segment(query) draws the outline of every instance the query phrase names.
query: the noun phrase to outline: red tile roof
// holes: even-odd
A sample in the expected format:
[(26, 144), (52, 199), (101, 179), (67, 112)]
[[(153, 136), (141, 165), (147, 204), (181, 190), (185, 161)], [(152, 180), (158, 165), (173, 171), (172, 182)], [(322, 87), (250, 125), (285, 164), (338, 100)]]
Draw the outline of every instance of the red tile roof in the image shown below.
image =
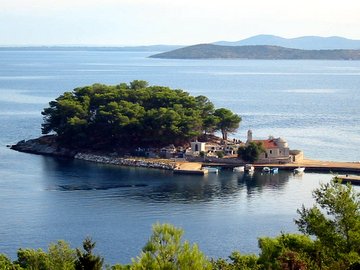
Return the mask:
[(256, 143), (260, 142), (262, 143), (265, 149), (269, 149), (278, 148), (277, 144), (276, 144), (275, 140), (271, 139), (267, 139), (269, 140), (254, 140), (252, 141)]

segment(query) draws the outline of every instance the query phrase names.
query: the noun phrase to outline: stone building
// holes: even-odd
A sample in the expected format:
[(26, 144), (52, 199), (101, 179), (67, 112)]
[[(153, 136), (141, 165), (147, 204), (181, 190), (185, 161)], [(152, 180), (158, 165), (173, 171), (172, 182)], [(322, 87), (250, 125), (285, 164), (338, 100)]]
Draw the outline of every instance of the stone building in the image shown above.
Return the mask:
[(296, 161), (299, 161), (303, 159), (303, 155), (302, 151), (296, 150), (290, 150), (287, 141), (282, 138), (276, 138), (270, 137), (265, 140), (253, 140), (252, 132), (250, 129), (247, 134), (247, 140), (246, 144), (249, 144), (250, 142), (261, 143), (265, 149), (265, 152), (261, 154), (259, 158), (258, 163), (288, 163)]

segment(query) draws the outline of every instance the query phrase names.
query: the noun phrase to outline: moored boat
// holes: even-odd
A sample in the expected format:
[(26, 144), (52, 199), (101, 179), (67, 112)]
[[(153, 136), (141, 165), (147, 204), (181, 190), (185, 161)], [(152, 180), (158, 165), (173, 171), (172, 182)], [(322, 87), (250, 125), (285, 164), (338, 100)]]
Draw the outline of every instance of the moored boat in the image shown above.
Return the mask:
[(305, 167), (299, 167), (294, 169), (294, 173), (303, 173), (305, 171)]
[(218, 168), (212, 167), (203, 167), (203, 169), (208, 171), (208, 173), (214, 173), (218, 174), (219, 170)]
[(270, 172), (274, 174), (278, 173), (279, 169), (276, 167), (273, 168), (272, 169), (271, 167)]
[(252, 164), (246, 164), (244, 170), (246, 172), (250, 173), (254, 172), (254, 166), (253, 168)]
[(262, 172), (267, 173), (271, 172), (271, 169), (268, 167), (263, 167)]
[(233, 170), (235, 172), (244, 172), (245, 171), (245, 167), (243, 166), (236, 166), (238, 167), (234, 167)]

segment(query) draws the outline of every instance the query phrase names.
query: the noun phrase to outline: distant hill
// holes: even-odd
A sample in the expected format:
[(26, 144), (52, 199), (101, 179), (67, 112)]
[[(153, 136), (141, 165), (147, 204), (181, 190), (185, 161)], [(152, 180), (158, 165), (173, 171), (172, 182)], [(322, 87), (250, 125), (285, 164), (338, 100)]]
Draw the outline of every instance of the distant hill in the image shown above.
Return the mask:
[(277, 36), (271, 35), (259, 35), (238, 41), (233, 42), (225, 41), (214, 42), (215, 45), (232, 46), (262, 45), (269, 45), (308, 50), (319, 50), (342, 49), (360, 49), (360, 40), (354, 40), (336, 36), (330, 37), (308, 36), (301, 37), (288, 39)]
[(341, 60), (360, 60), (360, 50), (303, 50), (287, 48), (276, 46), (266, 46), (262, 45), (252, 46), (222, 46), (210, 44), (199, 44), (178, 49), (150, 56), (150, 57), (155, 58), (182, 59), (223, 59), (221, 58), (230, 59), (238, 58), (245, 59), (296, 59)]

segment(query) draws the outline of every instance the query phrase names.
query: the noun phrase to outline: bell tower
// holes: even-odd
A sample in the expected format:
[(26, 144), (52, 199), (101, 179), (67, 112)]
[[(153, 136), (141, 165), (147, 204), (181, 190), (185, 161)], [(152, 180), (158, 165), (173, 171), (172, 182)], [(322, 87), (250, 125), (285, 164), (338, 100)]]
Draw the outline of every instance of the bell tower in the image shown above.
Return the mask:
[(247, 135), (247, 143), (251, 142), (253, 140), (252, 137), (252, 130), (248, 130)]

